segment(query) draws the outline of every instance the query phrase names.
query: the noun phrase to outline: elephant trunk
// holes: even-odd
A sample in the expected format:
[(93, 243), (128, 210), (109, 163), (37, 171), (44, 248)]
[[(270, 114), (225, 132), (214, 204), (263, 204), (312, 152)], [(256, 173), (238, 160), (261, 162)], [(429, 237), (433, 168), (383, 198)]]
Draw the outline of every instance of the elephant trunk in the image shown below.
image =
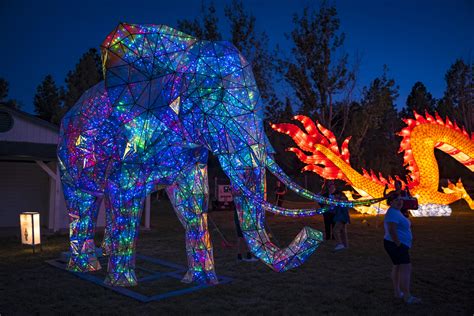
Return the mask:
[(219, 159), (224, 170), (230, 179), (232, 184), (234, 200), (241, 229), (251, 252), (275, 271), (280, 272), (299, 266), (316, 250), (322, 240), (322, 233), (306, 226), (290, 244), (288, 247), (281, 249), (272, 243), (265, 230), (265, 209), (263, 201), (264, 193), (264, 180), (265, 166), (255, 164), (252, 166), (242, 166), (241, 160), (233, 155), (220, 155)]

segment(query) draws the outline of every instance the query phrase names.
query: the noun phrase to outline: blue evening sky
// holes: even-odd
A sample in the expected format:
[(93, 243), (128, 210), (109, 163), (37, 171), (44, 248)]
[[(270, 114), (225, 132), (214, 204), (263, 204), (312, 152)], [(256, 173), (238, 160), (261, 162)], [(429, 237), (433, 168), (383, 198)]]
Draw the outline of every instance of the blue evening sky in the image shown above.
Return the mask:
[[(63, 85), (66, 73), (74, 68), (81, 55), (91, 47), (98, 47), (105, 37), (119, 22), (165, 24), (175, 27), (177, 19), (193, 19), (200, 14), (201, 0), (157, 0), (151, 1), (127, 0), (66, 1), (50, 0), (39, 1), (29, 0), (1, 0), (0, 5), (1, 47), (0, 75), (10, 83), (9, 97), (21, 101), (23, 110), (33, 112), (33, 99), (36, 88), (46, 74), (52, 74), (58, 85)], [(445, 88), (444, 73), (458, 57), (472, 63), (474, 43), (474, 0), (457, 0), (447, 1), (435, 0), (371, 1), (367, 0), (351, 1), (335, 1), (341, 21), (341, 28), (346, 34), (344, 49), (352, 57), (357, 55), (361, 57), (357, 90), (359, 96), (363, 87), (382, 73), (383, 65), (387, 64), (390, 70), (389, 75), (395, 79), (400, 88), (400, 96), (396, 102), (399, 107), (404, 105), (411, 88), (416, 81), (422, 81), (435, 98), (441, 97)], [(257, 27), (268, 34), (272, 45), (278, 44), (289, 53), (289, 43), (283, 35), (292, 31), (292, 15), (296, 12), (300, 13), (305, 5), (312, 2), (307, 0), (244, 0), (244, 6), (257, 17)], [(227, 23), (222, 11), (226, 1), (214, 0), (216, 7), (221, 14), (220, 23), (223, 27)]]

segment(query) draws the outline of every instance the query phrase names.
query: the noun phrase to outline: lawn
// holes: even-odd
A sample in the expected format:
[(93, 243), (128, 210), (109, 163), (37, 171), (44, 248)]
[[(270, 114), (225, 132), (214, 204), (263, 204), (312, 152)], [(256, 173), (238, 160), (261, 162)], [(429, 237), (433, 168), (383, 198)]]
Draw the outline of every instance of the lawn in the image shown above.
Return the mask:
[[(423, 304), (416, 306), (408, 306), (393, 298), (389, 275), (391, 264), (382, 246), (383, 230), (382, 217), (364, 216), (352, 213), (352, 223), (349, 228), (350, 249), (333, 254), (334, 242), (324, 242), (302, 267), (283, 273), (274, 273), (262, 263), (240, 263), (235, 260), (235, 249), (223, 248), (220, 237), (214, 229), (211, 233), (214, 247), (216, 273), (234, 278), (232, 283), (209, 288), (181, 296), (144, 304), (78, 278), (71, 274), (49, 266), (44, 260), (58, 257), (61, 252), (68, 249), (68, 238), (64, 235), (43, 236), (43, 252), (33, 255), (30, 249), (22, 248), (17, 237), (3, 237), (0, 246), (0, 315), (41, 313), (46, 314), (60, 313), (167, 314), (314, 314), (318, 313), (341, 314), (402, 314), (473, 315), (474, 308), (474, 211), (468, 211), (464, 201), (453, 205), (454, 212), (451, 217), (437, 218), (412, 218), (414, 241), (412, 260), (414, 268), (412, 287), (413, 293), (423, 299)], [(172, 212), (168, 200), (160, 204), (154, 203), (152, 210), (152, 230), (139, 232), (138, 253), (186, 265), (186, 260), (183, 229)], [(299, 219), (270, 216), (267, 221), (280, 246), (288, 243), (304, 225), (323, 230), (322, 217)], [(231, 211), (222, 211), (209, 214), (233, 242), (235, 238)], [(171, 285), (157, 282), (153, 286), (166, 287)], [(140, 290), (153, 291), (149, 286)]]

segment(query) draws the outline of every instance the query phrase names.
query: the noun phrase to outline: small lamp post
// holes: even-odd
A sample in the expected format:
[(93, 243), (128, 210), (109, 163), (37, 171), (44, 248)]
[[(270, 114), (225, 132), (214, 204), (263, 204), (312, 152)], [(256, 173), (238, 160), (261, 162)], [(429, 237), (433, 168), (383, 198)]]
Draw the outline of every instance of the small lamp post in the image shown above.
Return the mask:
[(37, 212), (24, 212), (20, 214), (20, 221), (22, 245), (23, 244), (29, 245), (33, 247), (33, 253), (35, 253), (35, 245), (41, 245), (40, 230), (40, 214)]

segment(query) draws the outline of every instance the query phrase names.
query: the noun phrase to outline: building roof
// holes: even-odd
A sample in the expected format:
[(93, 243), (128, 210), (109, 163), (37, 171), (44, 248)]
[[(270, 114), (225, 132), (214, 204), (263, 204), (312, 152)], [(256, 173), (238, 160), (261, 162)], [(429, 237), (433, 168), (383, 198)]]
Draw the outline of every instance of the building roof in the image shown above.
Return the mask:
[[(0, 141), (0, 160), (19, 161), (32, 161), (37, 160), (48, 161), (57, 160), (57, 139), (59, 132), (59, 127), (53, 124), (28, 113), (2, 105), (0, 105), (0, 113), (5, 113), (0, 118), (3, 120), (0, 125), (7, 129), (2, 131)], [(26, 121), (29, 125), (16, 125), (11, 122), (12, 118), (18, 120)], [(28, 126), (38, 126), (33, 129), (29, 129)], [(41, 130), (47, 131), (46, 134), (42, 134)], [(10, 128), (13, 124), (13, 129)]]
[(20, 117), (29, 121), (32, 123), (48, 128), (54, 131), (59, 132), (59, 126), (56, 125), (42, 119), (36, 116), (26, 112), (3, 105), (0, 104), (0, 111), (4, 111), (10, 113), (10, 114), (20, 116)]

